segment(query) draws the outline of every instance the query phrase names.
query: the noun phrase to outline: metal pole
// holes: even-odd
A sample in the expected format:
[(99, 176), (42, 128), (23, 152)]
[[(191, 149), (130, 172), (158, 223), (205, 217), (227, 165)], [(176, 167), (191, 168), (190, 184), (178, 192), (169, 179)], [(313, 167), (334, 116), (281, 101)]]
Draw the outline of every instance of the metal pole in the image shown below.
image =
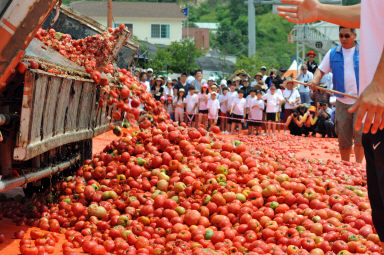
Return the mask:
[(303, 82), (301, 82), (297, 80), (293, 80), (293, 82), (306, 86), (311, 87), (313, 89), (315, 89), (328, 92), (331, 93), (341, 95), (345, 97), (348, 97), (354, 99), (358, 99), (358, 97), (334, 90), (329, 89), (320, 87), (318, 86), (313, 86)]
[(112, 20), (113, 15), (113, 11), (112, 0), (108, 0), (108, 8), (107, 23), (108, 28), (112, 28), (113, 24), (112, 25), (113, 19)]
[(248, 55), (249, 57), (253, 56), (256, 52), (256, 25), (255, 12), (255, 8), (253, 0), (248, 0), (248, 38), (249, 42), (248, 47)]

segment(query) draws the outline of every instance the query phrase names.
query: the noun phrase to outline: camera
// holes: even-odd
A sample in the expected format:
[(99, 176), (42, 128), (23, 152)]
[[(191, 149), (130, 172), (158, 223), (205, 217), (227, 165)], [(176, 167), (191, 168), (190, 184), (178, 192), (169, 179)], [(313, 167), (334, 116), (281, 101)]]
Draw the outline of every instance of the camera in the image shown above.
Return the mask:
[(293, 113), (293, 117), (296, 118), (298, 117), (298, 113), (294, 112), (296, 113)]

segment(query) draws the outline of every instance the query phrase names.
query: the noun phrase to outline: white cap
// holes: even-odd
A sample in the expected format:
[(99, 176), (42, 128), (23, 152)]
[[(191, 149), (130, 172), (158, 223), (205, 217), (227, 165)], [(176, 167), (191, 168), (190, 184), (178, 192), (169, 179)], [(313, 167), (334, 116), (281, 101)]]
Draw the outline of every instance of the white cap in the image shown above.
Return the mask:
[(153, 72), (153, 69), (152, 68), (148, 68), (147, 71), (148, 72)]
[(212, 93), (211, 91), (211, 96), (212, 94), (217, 95), (217, 93), (213, 91)]
[(221, 79), (220, 85), (227, 85), (227, 82), (224, 78), (222, 81)]
[(261, 66), (260, 70), (261, 69), (267, 70), (265, 69), (267, 69), (266, 66)]
[(215, 81), (215, 78), (213, 77), (209, 77), (208, 81)]
[(167, 83), (172, 83), (172, 79), (170, 78), (168, 78), (167, 81)]

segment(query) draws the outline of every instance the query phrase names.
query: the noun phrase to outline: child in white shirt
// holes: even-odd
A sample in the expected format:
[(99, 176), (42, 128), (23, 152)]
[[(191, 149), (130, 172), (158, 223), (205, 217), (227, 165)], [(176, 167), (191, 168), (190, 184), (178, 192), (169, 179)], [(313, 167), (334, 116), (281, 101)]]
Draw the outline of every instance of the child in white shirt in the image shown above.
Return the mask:
[(276, 132), (276, 122), (278, 121), (278, 117), (277, 112), (278, 114), (281, 105), (284, 100), (283, 96), (279, 93), (276, 93), (276, 87), (271, 85), (270, 92), (266, 94), (262, 97), (262, 99), (267, 101), (266, 114), (267, 112), (267, 122), (268, 120), (267, 127), (267, 134), (271, 134)]
[(196, 117), (196, 112), (198, 105), (198, 100), (199, 102), (198, 96), (199, 95), (195, 94), (195, 87), (193, 86), (191, 86), (187, 89), (189, 90), (189, 94), (185, 99), (185, 104), (187, 120), (187, 125), (189, 125), (191, 127), (196, 127), (196, 120), (195, 115)]
[(217, 124), (218, 114), (220, 107), (220, 103), (218, 99), (216, 97), (217, 93), (216, 92), (212, 92), (211, 94), (211, 98), (209, 100), (207, 105), (208, 109), (208, 114), (209, 126), (211, 127)]
[(250, 97), (247, 102), (248, 114), (248, 119), (250, 120), (248, 123), (249, 131), (252, 136), (254, 132), (255, 127), (256, 129), (256, 135), (258, 135), (261, 130), (262, 124), (261, 122), (253, 122), (256, 121), (262, 121), (264, 107), (265, 105), (263, 100), (262, 99), (262, 95), (261, 91), (257, 91), (253, 88), (250, 93)]
[(228, 120), (226, 117), (228, 116), (228, 109), (227, 105), (228, 97), (228, 89), (229, 88), (225, 87), (222, 89), (222, 93), (219, 97), (220, 107), (220, 116), (223, 117), (220, 121), (220, 127), (224, 134), (228, 133), (226, 132), (227, 128)]
[(238, 98), (234, 99), (232, 103), (230, 113), (232, 116), (231, 133), (235, 135), (235, 129), (237, 124), (239, 131), (239, 135), (242, 134), (242, 123), (244, 122), (246, 113), (245, 108), (246, 110), (246, 99), (242, 97), (244, 96), (244, 90), (240, 90), (236, 93), (238, 93)]
[(179, 124), (183, 122), (184, 120), (184, 104), (185, 102), (183, 98), (184, 96), (185, 90), (182, 88), (181, 88), (178, 93), (177, 97), (175, 97), (173, 104), (175, 111), (175, 121), (179, 123)]

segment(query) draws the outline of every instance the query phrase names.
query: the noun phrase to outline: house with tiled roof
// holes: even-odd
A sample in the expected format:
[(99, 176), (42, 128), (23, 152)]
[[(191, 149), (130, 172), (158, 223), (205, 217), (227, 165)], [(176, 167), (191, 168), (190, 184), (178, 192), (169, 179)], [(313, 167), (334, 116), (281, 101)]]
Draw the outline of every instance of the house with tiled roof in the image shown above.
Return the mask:
[[(173, 41), (178, 41), (182, 40), (182, 23), (186, 18), (181, 9), (177, 3), (165, 3), (143, 2), (113, 2), (113, 20), (114, 26), (118, 26), (120, 24), (125, 24), (135, 37), (136, 36), (139, 40), (143, 40), (153, 44), (159, 44), (168, 45)], [(70, 3), (70, 8), (85, 16), (89, 17), (106, 26), (107, 24), (107, 1), (77, 1)]]

